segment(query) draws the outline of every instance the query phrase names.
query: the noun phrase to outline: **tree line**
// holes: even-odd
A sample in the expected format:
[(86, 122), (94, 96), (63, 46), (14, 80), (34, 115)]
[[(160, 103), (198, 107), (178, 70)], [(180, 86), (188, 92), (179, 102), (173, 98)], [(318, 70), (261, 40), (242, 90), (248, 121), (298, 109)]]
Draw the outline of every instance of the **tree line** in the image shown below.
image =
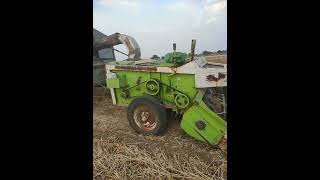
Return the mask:
[[(214, 52), (208, 51), (204, 50), (206, 51), (203, 51), (203, 52), (199, 54), (194, 54), (199, 56), (200, 55), (208, 56), (209, 55), (223, 54), (227, 54), (227, 50), (219, 50)], [(150, 58), (153, 59), (159, 59), (161, 58), (157, 55), (154, 55)], [(189, 56), (192, 54), (188, 53)], [(162, 59), (164, 58), (162, 57), (161, 57)]]

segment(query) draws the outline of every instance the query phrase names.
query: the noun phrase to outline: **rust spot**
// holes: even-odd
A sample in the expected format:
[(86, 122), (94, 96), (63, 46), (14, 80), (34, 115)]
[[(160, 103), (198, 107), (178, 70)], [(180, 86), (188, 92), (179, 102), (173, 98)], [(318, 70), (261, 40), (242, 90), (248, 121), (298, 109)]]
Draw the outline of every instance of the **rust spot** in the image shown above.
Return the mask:
[(218, 77), (217, 79), (214, 75), (208, 75), (207, 77), (207, 81), (218, 81)]
[(120, 65), (116, 66), (115, 65), (115, 69), (119, 70), (123, 70), (136, 71), (141, 71), (156, 72), (157, 70), (157, 68), (153, 66), (127, 66), (129, 65), (125, 66), (123, 65), (119, 66)]
[(227, 76), (225, 74), (220, 73), (219, 72), (218, 77), (216, 77), (213, 75), (208, 75), (207, 77), (207, 81), (215, 81), (216, 82), (220, 80), (221, 79), (223, 79)]
[(174, 72), (172, 73), (176, 73), (177, 72), (177, 68), (175, 67), (168, 67)]
[(225, 74), (221, 73), (218, 74), (218, 79), (223, 79), (227, 76)]

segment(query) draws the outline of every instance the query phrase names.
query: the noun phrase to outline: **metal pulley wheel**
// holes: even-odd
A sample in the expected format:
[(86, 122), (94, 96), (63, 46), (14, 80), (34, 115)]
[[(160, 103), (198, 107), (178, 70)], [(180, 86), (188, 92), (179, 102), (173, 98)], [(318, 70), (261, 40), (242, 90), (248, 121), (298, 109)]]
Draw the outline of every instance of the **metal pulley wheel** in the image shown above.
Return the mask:
[(189, 105), (190, 101), (188, 97), (186, 95), (182, 94), (177, 94), (175, 98), (174, 97), (174, 102), (178, 107), (182, 109), (187, 107)]
[(158, 81), (154, 79), (152, 79), (148, 80), (145, 84), (145, 86), (147, 94), (152, 95), (156, 95), (158, 94), (160, 90), (160, 86)]

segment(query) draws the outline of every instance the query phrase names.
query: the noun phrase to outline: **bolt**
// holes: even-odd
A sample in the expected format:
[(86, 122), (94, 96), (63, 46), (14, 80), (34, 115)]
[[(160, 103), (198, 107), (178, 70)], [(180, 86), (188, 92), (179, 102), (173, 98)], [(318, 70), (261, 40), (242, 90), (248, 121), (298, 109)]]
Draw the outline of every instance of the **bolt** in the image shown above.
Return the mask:
[(200, 120), (196, 122), (196, 125), (199, 130), (201, 130), (205, 128), (206, 126), (206, 124), (201, 120)]

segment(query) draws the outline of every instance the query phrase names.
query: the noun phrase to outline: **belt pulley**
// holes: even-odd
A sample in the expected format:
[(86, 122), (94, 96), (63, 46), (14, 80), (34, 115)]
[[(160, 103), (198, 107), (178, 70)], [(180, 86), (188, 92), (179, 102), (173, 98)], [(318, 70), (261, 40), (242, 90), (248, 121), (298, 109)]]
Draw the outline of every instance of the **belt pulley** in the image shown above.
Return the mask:
[(146, 90), (146, 94), (147, 93), (151, 95), (157, 95), (159, 93), (160, 89), (160, 85), (158, 81), (154, 79), (149, 79), (151, 80), (146, 81), (145, 86)]

